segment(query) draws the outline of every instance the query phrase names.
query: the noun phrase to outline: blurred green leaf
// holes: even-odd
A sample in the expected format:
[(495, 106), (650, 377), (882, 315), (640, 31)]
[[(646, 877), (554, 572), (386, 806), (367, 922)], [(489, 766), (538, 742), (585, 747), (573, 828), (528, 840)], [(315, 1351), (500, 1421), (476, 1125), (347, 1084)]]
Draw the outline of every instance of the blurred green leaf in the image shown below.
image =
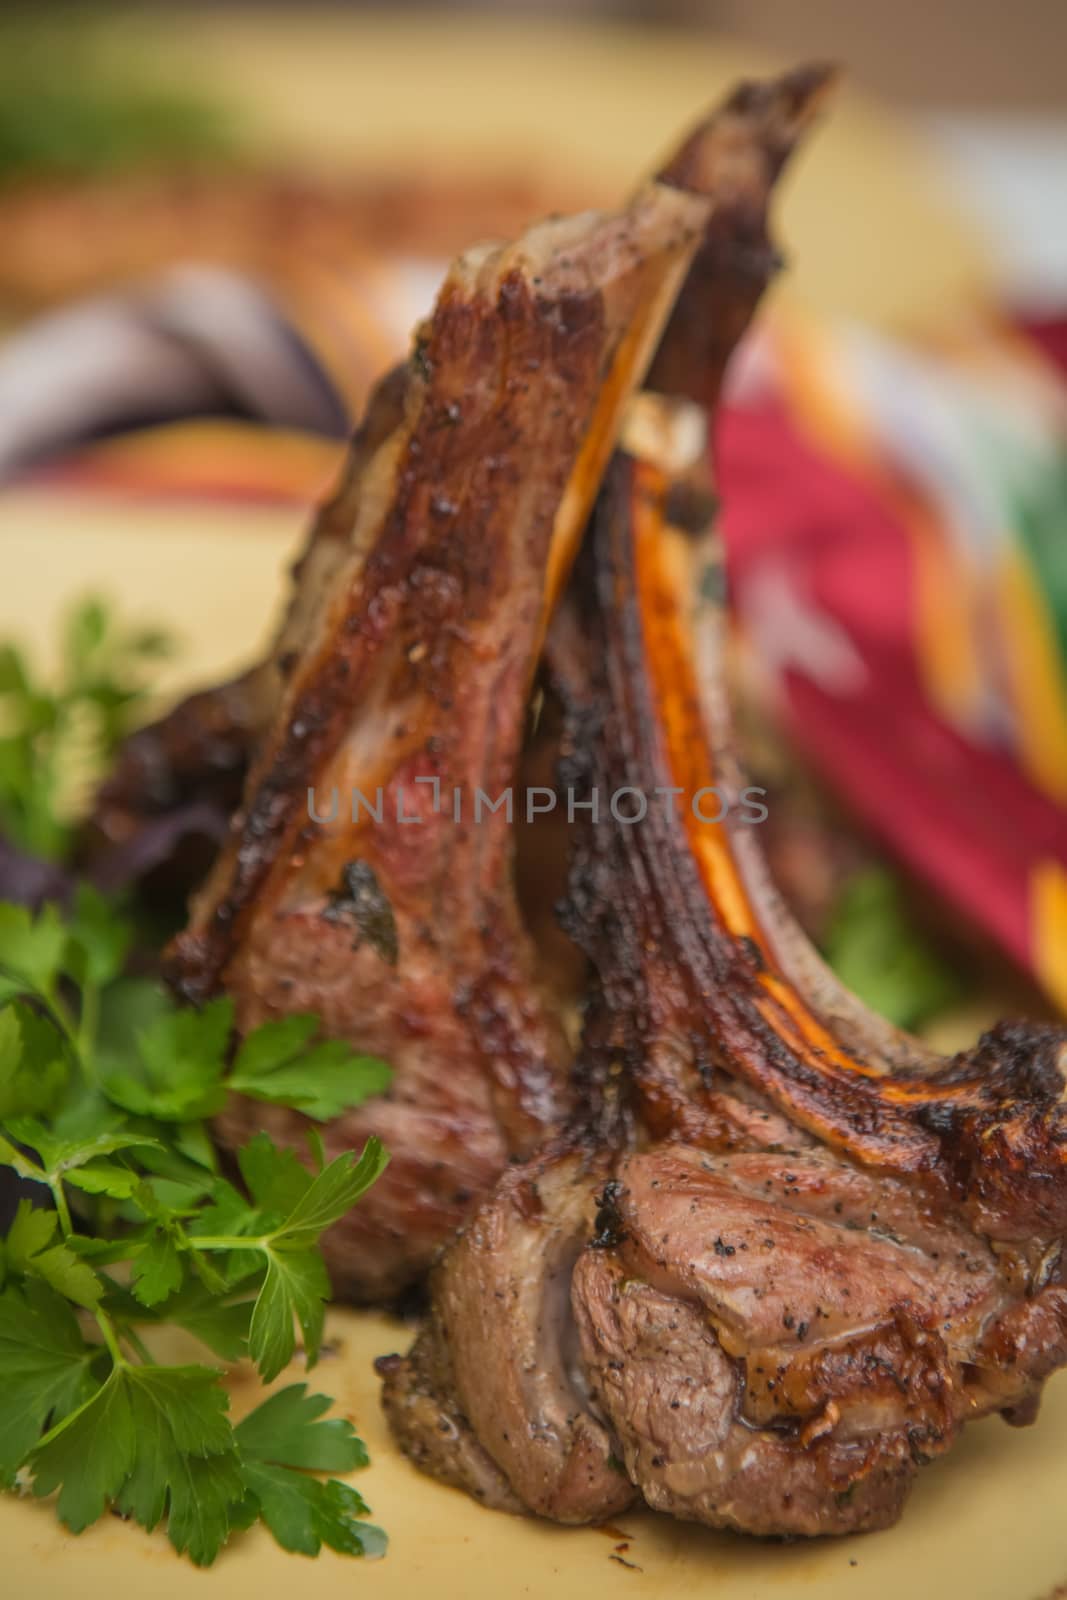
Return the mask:
[[(11, 844), (47, 860), (58, 860), (68, 852), (74, 834), (70, 816), (72, 787), (101, 776), (117, 746), (133, 726), (134, 717), (145, 696), (153, 664), (168, 646), (168, 636), (158, 629), (120, 625), (104, 600), (90, 595), (74, 605), (62, 627), (59, 669), (48, 683), (41, 681), (17, 649), (8, 644), (0, 648), (0, 834)], [(0, 142), (4, 117), (2, 35), (0, 28)]]
[(236, 147), (232, 122), (223, 107), (153, 71), (153, 63), (142, 58), (134, 65), (113, 46), (115, 15), (107, 8), (67, 5), (0, 17), (0, 183), (29, 175), (84, 176), (161, 163), (177, 163), (186, 168), (198, 159), (232, 157)]
[(824, 954), (830, 966), (848, 989), (896, 1026), (913, 1030), (961, 998), (962, 982), (910, 914), (897, 879), (887, 868), (873, 867), (851, 878), (842, 892), (824, 943)]

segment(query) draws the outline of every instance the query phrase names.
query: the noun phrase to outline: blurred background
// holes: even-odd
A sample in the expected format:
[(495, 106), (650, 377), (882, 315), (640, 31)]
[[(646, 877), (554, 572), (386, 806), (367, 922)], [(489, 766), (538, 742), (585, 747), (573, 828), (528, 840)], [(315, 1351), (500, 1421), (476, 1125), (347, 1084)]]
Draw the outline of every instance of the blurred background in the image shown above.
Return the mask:
[[(764, 843), (803, 921), (846, 979), (895, 1020), (953, 1046), (1005, 1009), (1044, 1015), (1067, 1009), (1067, 7), (1053, 1), (805, 0), (503, 0), (482, 6), (310, 4), (54, 6), (0, 12), (0, 632), (48, 669), (65, 612), (93, 590), (132, 618), (171, 629), (180, 647), (153, 680), (157, 704), (241, 668), (266, 635), (311, 506), (330, 483), (370, 382), (403, 351), (452, 254), (484, 235), (511, 236), (544, 211), (616, 204), (686, 126), (737, 79), (815, 58), (840, 61), (846, 75), (835, 105), (784, 183), (777, 224), (788, 266), (734, 366), (715, 444), (736, 620), (736, 684), (749, 762), (774, 797)], [(0, 845), (27, 850), (8, 779), (37, 737), (27, 695), (0, 672)]]

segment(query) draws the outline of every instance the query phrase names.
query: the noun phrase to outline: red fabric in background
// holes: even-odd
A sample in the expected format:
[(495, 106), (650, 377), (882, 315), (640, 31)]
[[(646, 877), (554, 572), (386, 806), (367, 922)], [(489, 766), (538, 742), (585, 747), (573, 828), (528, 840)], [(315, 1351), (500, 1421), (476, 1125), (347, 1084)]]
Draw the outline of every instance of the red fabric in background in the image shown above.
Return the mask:
[(1023, 316), (1018, 319), (1018, 325), (1052, 363), (1067, 376), (1067, 317), (1030, 318)]
[[(1067, 829), (1063, 812), (1028, 783), (1010, 753), (973, 744), (935, 715), (916, 670), (912, 608), (912, 558), (908, 535), (874, 481), (853, 474), (812, 447), (778, 406), (726, 407), (717, 431), (716, 454), (733, 603), (742, 623), (768, 572), (777, 570), (814, 614), (844, 631), (865, 671), (859, 687), (829, 687), (788, 657), (777, 679), (780, 716), (789, 735), (831, 788), (913, 873), (974, 921), (1023, 967), (1031, 966), (1030, 874), (1038, 859), (1055, 857), (1067, 864)], [(1058, 325), (1067, 359), (1067, 322)]]

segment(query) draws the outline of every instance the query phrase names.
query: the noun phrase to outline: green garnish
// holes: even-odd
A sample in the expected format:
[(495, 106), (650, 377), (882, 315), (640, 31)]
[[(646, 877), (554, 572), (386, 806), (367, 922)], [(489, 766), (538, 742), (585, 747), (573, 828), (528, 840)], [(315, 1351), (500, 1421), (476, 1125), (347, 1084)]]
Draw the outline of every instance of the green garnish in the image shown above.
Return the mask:
[(35, 676), (21, 651), (11, 644), (0, 645), (0, 834), (10, 843), (48, 861), (59, 861), (71, 847), (73, 828), (64, 799), (72, 774), (91, 780), (100, 776), (121, 739), (128, 733), (147, 693), (146, 669), (170, 653), (171, 639), (157, 628), (128, 628), (119, 624), (100, 600), (89, 598), (69, 614), (62, 632), (60, 659), (54, 683)]
[(231, 1053), (233, 1014), (226, 999), (196, 1011), (178, 1009), (150, 982), (121, 976), (133, 928), (93, 890), (82, 887), (69, 916), (48, 905), (34, 918), (23, 908), (0, 903), (0, 1163), (38, 1187), (21, 1201), (0, 1253), (0, 1483), (56, 1498), (58, 1516), (77, 1533), (112, 1509), (150, 1529), (164, 1522), (173, 1547), (200, 1565), (211, 1564), (231, 1534), (261, 1519), (284, 1549), (315, 1555), (323, 1544), (347, 1554), (381, 1554), (385, 1537), (364, 1519), (368, 1508), (354, 1488), (312, 1473), (346, 1473), (367, 1463), (366, 1451), (347, 1421), (322, 1419), (332, 1402), (298, 1384), (274, 1394), (235, 1427), (217, 1366), (162, 1364), (150, 1354), (152, 1331), (168, 1325), (185, 1329), (226, 1362), (247, 1354), (267, 1382), (293, 1357), (298, 1327), (309, 1368), (318, 1358), (329, 1283), (318, 1245), (322, 1232), (345, 1215), (382, 1172), (388, 1158), (377, 1140), (326, 1163), (320, 1137), (312, 1130), (310, 1167), (260, 1133), (238, 1152), (239, 1179), (223, 1176), (204, 1120), (220, 1109), (231, 1090), (325, 1120), (383, 1090), (390, 1076), (385, 1064), (318, 1037), (316, 1019), (300, 1015), (262, 1026)]
[(956, 974), (911, 917), (896, 877), (885, 867), (873, 867), (856, 874), (845, 885), (824, 941), (824, 953), (830, 966), (848, 989), (897, 1027), (916, 1028), (959, 999), (963, 988)]

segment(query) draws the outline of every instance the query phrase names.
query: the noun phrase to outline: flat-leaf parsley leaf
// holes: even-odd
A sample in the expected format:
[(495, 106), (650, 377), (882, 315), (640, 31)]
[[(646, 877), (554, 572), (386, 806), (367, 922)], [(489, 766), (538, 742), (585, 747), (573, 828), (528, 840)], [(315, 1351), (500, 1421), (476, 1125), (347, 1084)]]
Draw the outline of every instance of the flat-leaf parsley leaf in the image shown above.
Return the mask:
[[(332, 1402), (297, 1385), (272, 1396), (234, 1427), (220, 1368), (162, 1364), (152, 1355), (153, 1332), (167, 1323), (184, 1329), (225, 1361), (249, 1356), (265, 1381), (277, 1376), (295, 1352), (298, 1332), (309, 1368), (318, 1357), (329, 1285), (318, 1241), (362, 1196), (388, 1160), (377, 1139), (326, 1164), (320, 1138), (311, 1137), (306, 1162), (260, 1133), (237, 1153), (239, 1183), (221, 1174), (205, 1121), (235, 1092), (329, 1118), (387, 1087), (388, 1068), (336, 1041), (322, 1040), (316, 1018), (301, 1015), (251, 1032), (235, 1052), (232, 1005), (223, 998), (198, 1011), (181, 1010), (121, 972), (134, 930), (99, 894), (82, 889), (67, 915), (48, 905), (37, 915), (0, 903), (0, 1164), (13, 1168), (27, 1185), (0, 1251), (0, 1486), (56, 1497), (57, 1514), (73, 1532), (83, 1530), (111, 1508), (150, 1529), (164, 1524), (172, 1546), (201, 1566), (211, 1563), (232, 1534), (261, 1519), (284, 1549), (314, 1556), (323, 1545), (347, 1554), (381, 1554), (385, 1536), (365, 1519), (368, 1507), (351, 1485), (314, 1475), (364, 1467), (367, 1453), (348, 1422), (324, 1417)], [(89, 620), (83, 650), (93, 650)]]

